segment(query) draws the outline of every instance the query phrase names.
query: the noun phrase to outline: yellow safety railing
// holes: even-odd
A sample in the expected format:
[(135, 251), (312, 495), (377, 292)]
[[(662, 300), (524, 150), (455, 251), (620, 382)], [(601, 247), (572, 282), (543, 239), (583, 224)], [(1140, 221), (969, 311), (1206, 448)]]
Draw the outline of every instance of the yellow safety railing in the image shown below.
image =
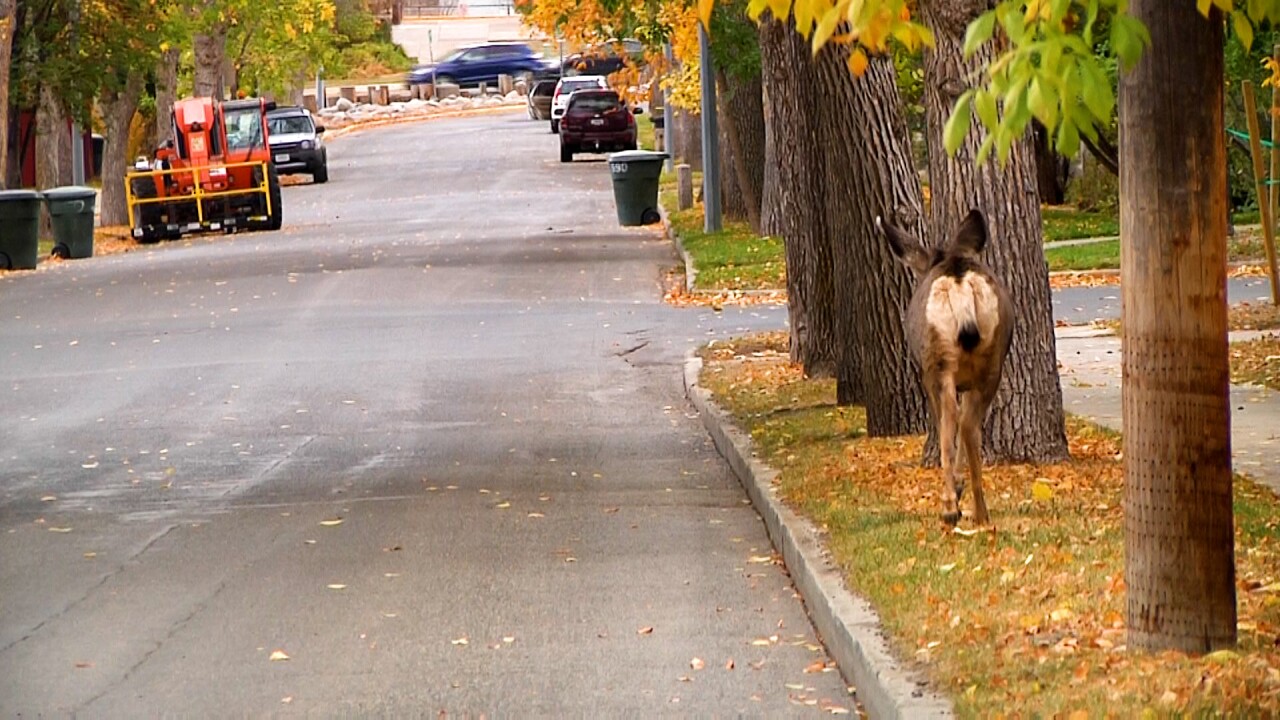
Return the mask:
[[(267, 216), (271, 217), (273, 209), (270, 192), (268, 164), (265, 160), (245, 162), (198, 166), (173, 169), (140, 171), (132, 170), (125, 174), (125, 192), (131, 227), (137, 227), (135, 208), (141, 205), (179, 202), (193, 199), (196, 204), (198, 221), (202, 227), (206, 224), (203, 205), (205, 200), (214, 198), (261, 193), (265, 198)], [(255, 166), (261, 168), (261, 182), (251, 187), (213, 191), (204, 190), (199, 175), (213, 170)], [(161, 187), (160, 177), (190, 174), (192, 181), (191, 192), (187, 194), (162, 196), (147, 198), (135, 197), (131, 180), (141, 177), (155, 177), (157, 192)]]

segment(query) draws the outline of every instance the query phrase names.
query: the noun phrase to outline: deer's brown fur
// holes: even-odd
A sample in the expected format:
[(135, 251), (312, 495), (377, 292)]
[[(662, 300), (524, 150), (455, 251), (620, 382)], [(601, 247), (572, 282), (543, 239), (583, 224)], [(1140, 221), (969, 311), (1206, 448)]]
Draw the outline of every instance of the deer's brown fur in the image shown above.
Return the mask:
[(980, 211), (972, 210), (951, 238), (930, 253), (918, 240), (893, 225), (877, 220), (896, 256), (914, 272), (918, 281), (905, 317), (906, 340), (921, 369), (924, 387), (938, 432), (944, 481), (944, 520), (954, 524), (961, 518), (960, 503), (965, 488), (956, 468), (957, 433), (966, 456), (974, 500), (974, 520), (982, 525), (990, 522), (982, 488), (981, 429), (1000, 382), (1003, 363), (1010, 346), (1014, 320), (1007, 288), (978, 257), (988, 240), (987, 224)]

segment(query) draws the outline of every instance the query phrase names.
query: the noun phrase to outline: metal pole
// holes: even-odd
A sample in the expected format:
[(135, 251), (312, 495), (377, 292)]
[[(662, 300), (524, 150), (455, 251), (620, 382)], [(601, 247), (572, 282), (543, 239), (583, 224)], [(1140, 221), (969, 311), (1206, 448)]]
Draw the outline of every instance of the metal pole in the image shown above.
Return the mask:
[(709, 39), (705, 26), (698, 24), (700, 52), (702, 155), (704, 190), (704, 231), (709, 233), (722, 230), (720, 163), (715, 79)]
[[(72, 185), (85, 185), (85, 180), (83, 134), (78, 122), (73, 120), (70, 127), (71, 139), (71, 155)], [(73, 40), (73, 47), (78, 47), (78, 32), (80, 20), (80, 3), (78, 0), (71, 5), (69, 16)]]
[[(671, 93), (663, 90), (663, 122), (664, 150), (667, 154), (666, 167), (666, 172), (674, 172), (675, 154), (673, 150), (676, 146), (675, 140), (676, 132), (671, 101)], [(664, 45), (664, 54), (666, 59), (668, 74), (674, 74), (674, 60), (672, 47), (669, 42)]]

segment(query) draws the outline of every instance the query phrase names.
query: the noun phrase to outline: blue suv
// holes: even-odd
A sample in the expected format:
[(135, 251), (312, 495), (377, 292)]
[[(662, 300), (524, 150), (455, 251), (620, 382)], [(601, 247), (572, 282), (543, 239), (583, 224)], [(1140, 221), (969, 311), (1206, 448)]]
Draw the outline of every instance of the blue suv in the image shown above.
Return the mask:
[(505, 74), (517, 79), (523, 79), (531, 86), (534, 79), (557, 69), (554, 60), (549, 63), (524, 43), (490, 43), (460, 47), (433, 65), (418, 65), (409, 72), (406, 79), (410, 85), (430, 83), (435, 82), (441, 84), (447, 83), (466, 86), (482, 83), (495, 84), (499, 75)]

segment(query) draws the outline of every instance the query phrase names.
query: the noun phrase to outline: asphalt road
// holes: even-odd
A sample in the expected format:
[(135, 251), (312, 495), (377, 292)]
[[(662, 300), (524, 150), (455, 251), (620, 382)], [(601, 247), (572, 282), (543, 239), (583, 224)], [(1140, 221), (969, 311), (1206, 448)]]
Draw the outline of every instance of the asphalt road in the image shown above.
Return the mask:
[(712, 338), (783, 323), (782, 309), (677, 310), (661, 303), (660, 274), (677, 259), (655, 230), (617, 228), (606, 166), (598, 161), (562, 166), (546, 125), (514, 114), (386, 127), (331, 142), (331, 183), (286, 187), (284, 231), (197, 239), (0, 277), (0, 715), (102, 717), (291, 715), (698, 716), (817, 714), (824, 703), (851, 706), (838, 672), (805, 672), (825, 657), (784, 570), (772, 562), (765, 530), (681, 394), (680, 364), (687, 350)]

